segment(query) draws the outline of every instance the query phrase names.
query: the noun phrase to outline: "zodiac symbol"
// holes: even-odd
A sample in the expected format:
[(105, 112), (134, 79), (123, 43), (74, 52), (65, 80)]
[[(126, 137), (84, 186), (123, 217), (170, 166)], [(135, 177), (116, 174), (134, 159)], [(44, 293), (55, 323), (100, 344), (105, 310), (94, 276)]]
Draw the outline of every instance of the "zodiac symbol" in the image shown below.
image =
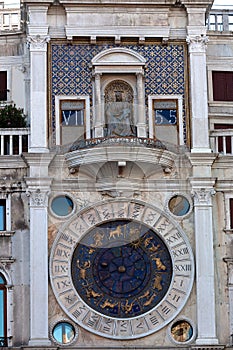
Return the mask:
[(121, 236), (123, 234), (121, 230), (121, 226), (119, 224), (115, 230), (110, 231), (109, 238), (109, 239), (113, 237), (115, 239), (117, 235), (118, 237)]
[(125, 305), (122, 305), (122, 309), (127, 313), (130, 313), (128, 312), (132, 311), (133, 306), (134, 302), (133, 300), (133, 302), (129, 304), (128, 300), (127, 300)]
[(150, 295), (150, 291), (148, 289), (144, 294), (139, 297), (139, 299), (142, 299), (148, 297)]
[(166, 270), (166, 266), (162, 263), (160, 258), (153, 257), (155, 258), (151, 259), (154, 260), (156, 263), (157, 268), (160, 270)]
[(154, 292), (149, 299), (144, 303), (144, 306), (149, 306), (152, 302), (156, 295)]
[(99, 306), (101, 306), (102, 309), (103, 307), (103, 309), (107, 307), (113, 308), (118, 304), (116, 303), (112, 303), (107, 300), (105, 300), (103, 304)]
[(91, 297), (96, 298), (101, 296), (102, 295), (98, 293), (91, 289), (90, 289), (86, 291), (87, 298), (90, 299)]
[(132, 226), (129, 231), (129, 235), (131, 240), (134, 240), (139, 239), (140, 235), (140, 229), (136, 228), (132, 228)]
[(160, 245), (155, 246), (153, 243), (152, 245), (149, 249), (149, 251), (151, 251), (153, 253), (157, 252), (160, 247)]
[(144, 241), (145, 248), (146, 247), (149, 245), (150, 245), (151, 241), (152, 239), (153, 241), (153, 237), (147, 237)]
[(158, 275), (154, 278), (153, 283), (153, 289), (162, 290), (162, 284), (161, 286), (162, 276), (160, 275)]
[(102, 241), (104, 236), (105, 235), (98, 232), (96, 232), (94, 236), (94, 246), (97, 247), (101, 246), (102, 245)]
[(80, 275), (81, 279), (84, 279), (85, 281), (86, 277), (86, 271), (89, 267), (90, 269), (91, 264), (89, 260), (85, 262), (83, 266), (80, 266), (80, 262), (81, 261), (77, 260), (77, 267), (78, 267), (80, 271)]

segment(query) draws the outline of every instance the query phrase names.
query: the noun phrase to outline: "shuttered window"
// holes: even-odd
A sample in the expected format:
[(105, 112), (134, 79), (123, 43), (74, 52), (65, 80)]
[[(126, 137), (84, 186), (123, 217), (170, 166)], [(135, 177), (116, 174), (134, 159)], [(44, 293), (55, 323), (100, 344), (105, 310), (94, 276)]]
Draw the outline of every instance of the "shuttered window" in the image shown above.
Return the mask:
[(0, 101), (6, 101), (7, 99), (7, 72), (5, 71), (0, 71)]
[(213, 100), (216, 101), (233, 101), (233, 72), (214, 71), (212, 72), (213, 84)]

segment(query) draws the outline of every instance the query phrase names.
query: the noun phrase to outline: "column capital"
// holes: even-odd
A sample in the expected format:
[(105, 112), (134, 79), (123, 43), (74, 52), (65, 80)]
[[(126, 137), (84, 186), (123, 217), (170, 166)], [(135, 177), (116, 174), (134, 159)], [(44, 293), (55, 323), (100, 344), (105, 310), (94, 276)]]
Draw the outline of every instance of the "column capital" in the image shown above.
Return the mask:
[(48, 35), (42, 35), (36, 34), (38, 35), (28, 35), (27, 38), (27, 43), (29, 44), (30, 50), (31, 51), (47, 51), (47, 44), (50, 40), (50, 36)]
[(206, 50), (208, 41), (208, 37), (205, 35), (188, 35), (186, 39), (186, 41), (189, 46), (189, 53), (206, 53)]
[(48, 205), (48, 197), (50, 193), (50, 190), (42, 190), (42, 191), (38, 188), (36, 189), (28, 189), (26, 193), (29, 198), (30, 196), (30, 207), (47, 207)]
[(212, 204), (212, 196), (217, 192), (213, 189), (215, 188), (194, 188), (191, 192), (193, 196), (195, 206), (211, 206)]
[(212, 197), (216, 192), (214, 188), (215, 183), (217, 179), (211, 178), (194, 178), (190, 180), (190, 183), (192, 187), (192, 191), (191, 192), (193, 196), (195, 206), (211, 206), (212, 204)]

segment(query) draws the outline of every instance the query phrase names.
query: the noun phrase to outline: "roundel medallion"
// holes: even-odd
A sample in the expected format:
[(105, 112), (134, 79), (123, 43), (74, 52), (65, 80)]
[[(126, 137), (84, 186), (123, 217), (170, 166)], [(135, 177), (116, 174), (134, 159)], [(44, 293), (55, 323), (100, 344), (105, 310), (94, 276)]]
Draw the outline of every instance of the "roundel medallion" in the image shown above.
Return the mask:
[(113, 200), (115, 201), (102, 202), (84, 210), (67, 222), (59, 233), (51, 251), (50, 272), (52, 288), (60, 305), (71, 319), (90, 331), (109, 338), (122, 339), (132, 339), (141, 337), (159, 330), (169, 322), (180, 312), (188, 298), (192, 287), (194, 270), (192, 251), (185, 235), (179, 226), (164, 213), (158, 209), (142, 202), (125, 200)]

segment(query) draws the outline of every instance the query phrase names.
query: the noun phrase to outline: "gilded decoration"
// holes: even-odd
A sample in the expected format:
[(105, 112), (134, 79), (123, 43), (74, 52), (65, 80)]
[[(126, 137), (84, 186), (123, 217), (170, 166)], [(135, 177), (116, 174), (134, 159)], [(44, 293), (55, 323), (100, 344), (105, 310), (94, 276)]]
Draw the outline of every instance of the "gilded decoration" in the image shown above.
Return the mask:
[(87, 208), (75, 215), (61, 227), (51, 250), (50, 265), (50, 274), (53, 291), (60, 305), (66, 314), (75, 322), (89, 331), (108, 338), (121, 339), (130, 339), (139, 338), (157, 331), (173, 320), (184, 306), (190, 294), (194, 276), (194, 264), (192, 251), (187, 238), (181, 228), (162, 211), (141, 201), (125, 199), (116, 199), (97, 203)]
[[(92, 83), (92, 66), (91, 61), (97, 54), (104, 50), (119, 47), (127, 48), (138, 53), (144, 57), (146, 61), (145, 70), (145, 90), (146, 104), (148, 95), (160, 94), (176, 94), (185, 96), (185, 83), (184, 79), (185, 63), (185, 46), (177, 44), (164, 45), (160, 44), (130, 45), (111, 45), (107, 44), (103, 45), (93, 44), (94, 45), (84, 44), (65, 44), (51, 43), (51, 60), (52, 64), (51, 69), (52, 117), (52, 123), (53, 131), (55, 128), (55, 95), (87, 95), (92, 96), (93, 90)], [(184, 119), (184, 127), (186, 125)]]

